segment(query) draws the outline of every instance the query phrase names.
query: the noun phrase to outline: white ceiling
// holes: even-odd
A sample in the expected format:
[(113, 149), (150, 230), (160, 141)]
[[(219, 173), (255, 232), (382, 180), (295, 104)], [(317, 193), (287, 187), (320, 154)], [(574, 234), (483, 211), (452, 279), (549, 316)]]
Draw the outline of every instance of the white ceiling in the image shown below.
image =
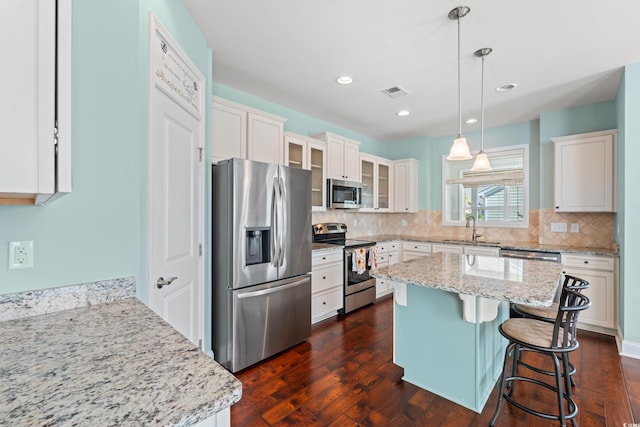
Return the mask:
[[(379, 140), (390, 141), (423, 135), (436, 136), (455, 134), (457, 130), (457, 21), (448, 19), (449, 10), (465, 4), (472, 10), (461, 22), (462, 119), (480, 116), (481, 59), (472, 54), (479, 48), (490, 47), (494, 50), (485, 60), (485, 127), (489, 128), (534, 119), (542, 112), (610, 100), (615, 97), (624, 65), (640, 61), (640, 0), (470, 0), (463, 3), (456, 0), (183, 0), (213, 50), (213, 80), (220, 83)], [(410, 93), (406, 96), (392, 100), (380, 91), (399, 84)], [(493, 89), (505, 83), (518, 83), (517, 90), (499, 94)], [(352, 75), (354, 84), (340, 87), (334, 79), (343, 74)], [(413, 111), (409, 117), (398, 117), (394, 114), (402, 108)], [(478, 130), (480, 125), (463, 124), (463, 131)]]

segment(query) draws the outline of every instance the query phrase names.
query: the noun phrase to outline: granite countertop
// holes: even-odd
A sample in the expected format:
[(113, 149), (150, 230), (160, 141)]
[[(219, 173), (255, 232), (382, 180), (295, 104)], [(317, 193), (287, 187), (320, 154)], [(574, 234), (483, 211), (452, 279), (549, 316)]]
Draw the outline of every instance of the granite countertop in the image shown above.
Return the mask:
[(343, 247), (339, 245), (322, 243), (312, 243), (312, 251), (320, 251), (329, 250), (342, 249)]
[[(483, 239), (479, 239), (478, 246), (491, 247), (499, 247), (505, 249), (538, 250), (537, 251), (571, 253), (608, 256), (618, 256), (618, 248), (608, 247), (564, 246), (558, 245), (547, 245), (530, 242), (517, 242), (503, 241), (496, 243), (491, 243), (483, 242)], [(431, 236), (415, 236), (391, 235), (385, 234), (383, 235), (377, 235), (353, 237), (353, 239), (369, 240), (379, 242), (398, 240), (431, 243), (438, 243), (460, 245), (472, 245), (471, 241), (459, 240), (445, 237)]]
[(374, 277), (407, 284), (439, 289), (445, 291), (497, 300), (501, 300), (541, 307), (552, 305), (562, 269), (561, 264), (542, 261), (439, 253), (433, 253), (413, 260), (381, 268), (370, 274)]
[(238, 401), (242, 393), (242, 384), (220, 365), (202, 352), (136, 298), (125, 298), (110, 302), (46, 314), (9, 320), (0, 323), (0, 425), (165, 425), (186, 426), (207, 419)]

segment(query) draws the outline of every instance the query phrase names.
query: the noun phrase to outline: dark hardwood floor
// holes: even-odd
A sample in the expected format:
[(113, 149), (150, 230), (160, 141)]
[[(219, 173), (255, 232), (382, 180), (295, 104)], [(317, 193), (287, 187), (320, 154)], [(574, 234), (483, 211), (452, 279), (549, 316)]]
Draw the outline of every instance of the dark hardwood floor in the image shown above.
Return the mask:
[[(243, 384), (243, 397), (231, 410), (231, 421), (233, 426), (264, 426), (287, 425), (322, 426), (487, 426), (494, 411), (497, 393), (495, 388), (483, 412), (478, 414), (402, 380), (403, 369), (392, 363), (392, 300), (388, 298), (343, 317), (330, 319), (314, 326), (312, 338), (288, 351), (236, 374)], [(578, 422), (582, 427), (599, 426), (623, 427), (625, 423), (640, 423), (640, 360), (620, 357), (613, 337), (582, 331), (579, 336), (580, 348), (571, 355), (578, 370), (574, 395), (579, 407)], [(526, 414), (505, 402), (496, 426), (554, 426), (559, 424)], [(519, 400), (528, 402), (538, 408), (553, 407), (555, 394), (519, 384), (515, 391)], [(416, 325), (416, 327), (437, 327), (437, 325)], [(540, 359), (535, 353), (526, 356)]]

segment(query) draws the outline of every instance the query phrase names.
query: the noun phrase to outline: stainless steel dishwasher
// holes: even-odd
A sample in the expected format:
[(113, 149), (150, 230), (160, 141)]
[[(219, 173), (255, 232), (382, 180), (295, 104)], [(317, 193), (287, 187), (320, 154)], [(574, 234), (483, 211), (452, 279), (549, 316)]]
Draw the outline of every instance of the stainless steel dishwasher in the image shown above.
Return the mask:
[(537, 260), (561, 263), (561, 256), (559, 252), (547, 251), (533, 250), (511, 249), (500, 249), (499, 254), (500, 257), (522, 259)]

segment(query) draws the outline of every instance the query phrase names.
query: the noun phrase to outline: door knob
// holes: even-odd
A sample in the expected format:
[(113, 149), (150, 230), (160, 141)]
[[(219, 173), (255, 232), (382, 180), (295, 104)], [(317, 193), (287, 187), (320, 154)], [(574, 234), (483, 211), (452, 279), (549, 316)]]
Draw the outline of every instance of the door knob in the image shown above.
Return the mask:
[(168, 279), (164, 279), (162, 276), (157, 279), (156, 284), (157, 288), (160, 289), (171, 284), (172, 283), (178, 278), (176, 277), (172, 277)]

